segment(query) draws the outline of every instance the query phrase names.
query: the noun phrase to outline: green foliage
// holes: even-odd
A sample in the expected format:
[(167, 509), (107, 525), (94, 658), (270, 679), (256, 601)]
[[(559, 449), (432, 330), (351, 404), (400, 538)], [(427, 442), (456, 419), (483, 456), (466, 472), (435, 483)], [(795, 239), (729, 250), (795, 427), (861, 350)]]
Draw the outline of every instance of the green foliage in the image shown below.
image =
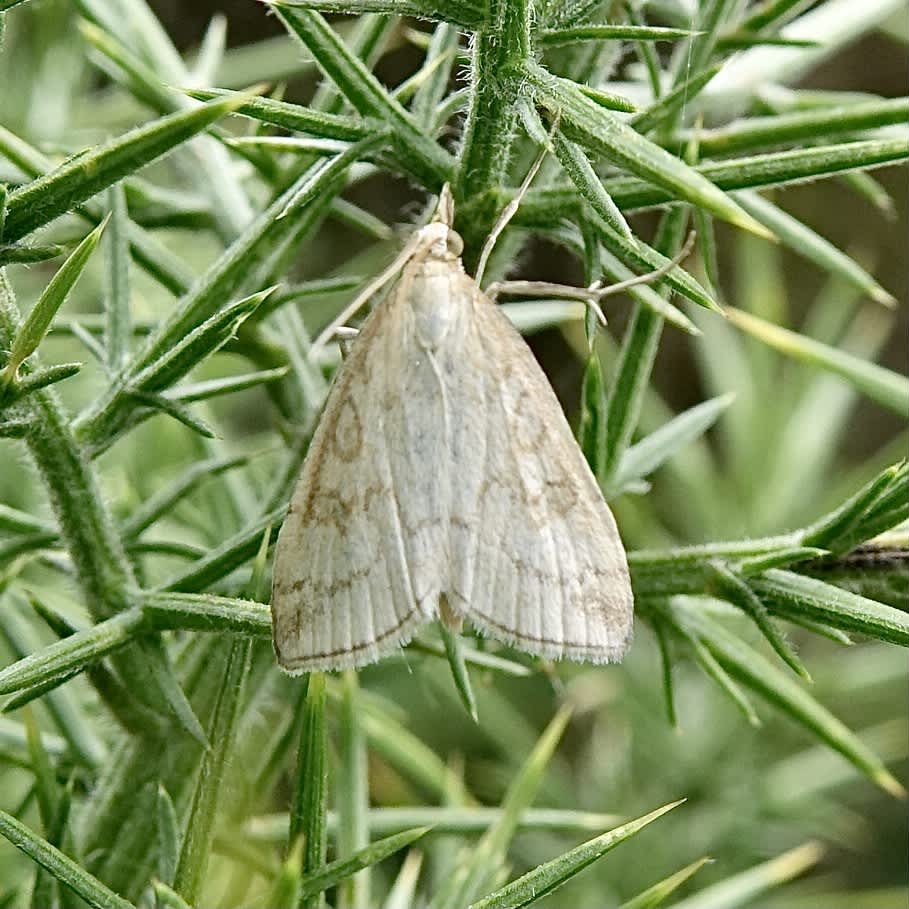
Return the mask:
[[(182, 57), (144, 0), (0, 0), (0, 83), (18, 88), (0, 95), (0, 689), (0, 835), (0, 905), (67, 906), (544, 906), (713, 907), (780, 904), (868, 906), (899, 903), (902, 866), (866, 831), (867, 819), (903, 830), (897, 775), (907, 761), (904, 674), (908, 469), (903, 459), (909, 382), (877, 361), (891, 331), (895, 298), (872, 273), (866, 250), (806, 215), (784, 190), (808, 182), (839, 211), (866, 204), (865, 222), (894, 215), (896, 205), (874, 171), (909, 159), (908, 99), (798, 88), (798, 80), (895, 12), (895, 0), (700, 2), (602, 3), (589, 0), (281, 0), (270, 5), (285, 35), (226, 50), (224, 18), (214, 19), (197, 53)], [(428, 212), (444, 183), (452, 185), (468, 269), (543, 145), (549, 154), (488, 264), (494, 280), (522, 264), (529, 235), (566, 250), (581, 262), (587, 283), (620, 281), (659, 269), (653, 284), (629, 287), (627, 305), (608, 297), (608, 330), (565, 299), (502, 304), (523, 333), (562, 338), (561, 356), (581, 373), (579, 443), (615, 512), (628, 548), (640, 633), (623, 668), (544, 664), (480, 638), (429, 628), (402, 655), (360, 672), (289, 679), (275, 669), (267, 595), (270, 552), (338, 358), (310, 341), (394, 257), (395, 231), (360, 204), (374, 178), (403, 177)], [(816, 295), (788, 285), (790, 265), (801, 260), (828, 282)], [(695, 360), (684, 381), (666, 385), (664, 364), (683, 347)], [(395, 85), (387, 70), (403, 47), (413, 64)], [(677, 261), (692, 225), (700, 255)], [(305, 104), (299, 80), (324, 79)], [(797, 885), (828, 854), (840, 860)], [(246, 88), (291, 79), (286, 89)]]

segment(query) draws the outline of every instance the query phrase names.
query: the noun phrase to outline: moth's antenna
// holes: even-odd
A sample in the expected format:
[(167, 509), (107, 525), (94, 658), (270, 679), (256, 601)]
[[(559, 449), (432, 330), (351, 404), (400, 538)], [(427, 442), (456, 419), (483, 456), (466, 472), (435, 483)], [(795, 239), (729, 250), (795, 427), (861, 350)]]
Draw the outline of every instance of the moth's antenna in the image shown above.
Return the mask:
[(412, 255), (422, 241), (418, 233), (412, 236), (392, 263), (366, 286), (319, 334), (310, 348), (309, 360), (315, 360), (321, 350), (335, 335), (338, 329), (344, 325), (366, 302), (398, 272)]
[(440, 193), (436, 209), (432, 218), (432, 223), (441, 223), (451, 228), (454, 222), (454, 202), (449, 182), (445, 183)]
[[(371, 297), (395, 275), (414, 254), (418, 247), (425, 241), (417, 230), (411, 237), (393, 262), (361, 291), (320, 333), (313, 343), (310, 350), (310, 358), (315, 359), (320, 351), (331, 339), (337, 335), (338, 331), (367, 301)], [(454, 203), (449, 184), (446, 183), (441, 190), (437, 207), (432, 219), (432, 223), (442, 223), (451, 228), (454, 214)]]
[[(503, 209), (485, 242), (480, 255), (474, 279), (477, 284), (482, 286), (482, 278), (490, 256), (499, 237), (512, 218), (517, 212), (522, 201), (541, 166), (549, 150), (548, 145), (544, 145), (537, 156), (514, 197)], [(550, 132), (550, 138), (559, 124), (557, 116)]]

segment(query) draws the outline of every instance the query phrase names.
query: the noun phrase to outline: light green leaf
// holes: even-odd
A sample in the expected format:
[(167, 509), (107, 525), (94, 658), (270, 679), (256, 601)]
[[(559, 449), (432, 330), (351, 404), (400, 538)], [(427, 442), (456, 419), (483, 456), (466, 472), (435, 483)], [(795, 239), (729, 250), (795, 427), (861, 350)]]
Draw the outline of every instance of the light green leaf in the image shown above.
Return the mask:
[(570, 710), (564, 706), (551, 721), (510, 786), (502, 803), (502, 814), (499, 820), (487, 831), (473, 850), (470, 861), (460, 864), (435, 895), (432, 905), (439, 907), (466, 905), (472, 902), (478, 893), (494, 879), (504, 859), (506, 849), (516, 829), (520, 816), (532, 801), (541, 782), (544, 771), (554, 752), (570, 717)]
[(300, 909), (315, 909), (319, 906), (321, 889), (317, 884), (304, 892), (310, 878), (324, 874), (327, 868), (326, 861), (327, 840), (326, 833), (328, 759), (327, 754), (325, 677), (323, 673), (311, 673), (306, 677), (307, 691), (297, 759), (297, 769), (292, 804), (288, 847), (292, 848), (298, 839), (302, 841), (303, 859), (301, 870), (301, 894)]
[(0, 810), (0, 835), (4, 836), (10, 843), (52, 874), (57, 880), (66, 885), (95, 909), (135, 909), (132, 903), (116, 894), (66, 855), (48, 842), (35, 834), (28, 828), (6, 812)]
[(692, 863), (675, 873), (651, 886), (623, 904), (619, 909), (654, 909), (659, 906), (681, 886), (703, 867), (711, 861), (708, 856)]
[(767, 613), (767, 609), (743, 577), (720, 561), (712, 564), (714, 582), (721, 596), (750, 616), (777, 654), (791, 669), (808, 682), (812, 681), (809, 673)]
[(470, 909), (518, 909), (531, 904), (551, 893), (575, 875), (621, 843), (633, 836), (654, 820), (681, 804), (682, 800), (667, 805), (578, 846), (556, 859), (543, 863), (518, 879), (471, 904)]
[(286, 510), (283, 506), (264, 515), (208, 552), (206, 556), (199, 560), (184, 571), (166, 580), (161, 587), (168, 589), (195, 592), (203, 590), (245, 563), (256, 555), (265, 528), (271, 527), (271, 539), (275, 540)]
[(654, 131), (672, 118), (696, 97), (707, 84), (722, 68), (722, 64), (716, 64), (701, 71), (694, 73), (686, 80), (656, 100), (647, 108), (633, 116), (628, 124), (642, 134)]
[(902, 610), (893, 608), (808, 576), (780, 569), (772, 569), (750, 580), (751, 588), (764, 600), (771, 612), (783, 618), (789, 618), (796, 615), (850, 632), (861, 633), (904, 646), (909, 646), (909, 614)]
[[(338, 855), (350, 857), (368, 845), (370, 837), (369, 818), (370, 801), (368, 767), (368, 752), (365, 733), (359, 719), (362, 698), (356, 670), (348, 669), (342, 675), (341, 707), (338, 740), (338, 764), (336, 774), (336, 838)], [(340, 892), (348, 906), (370, 905), (371, 876), (367, 867), (345, 879)], [(330, 820), (326, 826), (330, 831)]]
[[(397, 808), (371, 808), (368, 814), (369, 831), (375, 836), (388, 836), (417, 827), (431, 828), (429, 836), (449, 834), (467, 836), (482, 834), (501, 819), (502, 809), (475, 805), (467, 807), (433, 806), (416, 806)], [(531, 809), (522, 814), (518, 823), (517, 831), (538, 831), (568, 834), (588, 834), (621, 824), (626, 818), (616, 814), (565, 809)], [(253, 840), (276, 844), (286, 843), (289, 819), (286, 812), (252, 817), (242, 827), (242, 835)], [(337, 813), (328, 812), (328, 831), (330, 836), (337, 835), (341, 823)]]
[(741, 310), (729, 308), (726, 313), (732, 323), (780, 352), (812, 365), (841, 376), (873, 400), (902, 416), (909, 414), (909, 379), (890, 370), (766, 321)]
[(772, 230), (782, 244), (797, 254), (815, 263), (828, 274), (836, 275), (876, 301), (888, 306), (895, 306), (895, 298), (887, 291), (863, 268), (853, 259), (805, 224), (787, 213), (755, 192), (742, 191), (732, 194), (742, 207)]
[(422, 131), (409, 113), (388, 93), (362, 60), (355, 56), (318, 12), (282, 4), (274, 4), (280, 18), (292, 34), (298, 37), (323, 71), (337, 86), (351, 104), (361, 115), (376, 118), (391, 128), (396, 151), (410, 172), (433, 187), (439, 186), (453, 175), (454, 161), (444, 149)]
[(817, 864), (824, 854), (824, 846), (815, 842), (808, 842), (777, 857), (748, 870), (732, 876), (674, 904), (673, 909), (730, 909), (750, 905), (755, 898), (771, 889), (800, 875)]
[(705, 433), (734, 400), (734, 392), (707, 400), (683, 412), (626, 450), (613, 481), (614, 488), (619, 492), (635, 481), (648, 476), (682, 447)]
[(85, 237), (56, 273), (16, 333), (4, 372), (0, 376), (0, 392), (4, 384), (8, 386), (15, 381), (19, 366), (35, 351), (47, 332), (57, 312), (62, 305), (76, 281), (83, 271), (91, 254), (96, 247), (107, 221), (105, 220)]
[(638, 41), (678, 40), (691, 37), (694, 33), (689, 30), (673, 28), (629, 25), (625, 24), (615, 25), (601, 25), (597, 24), (566, 28), (541, 30), (537, 36), (538, 42), (544, 46), (554, 46), (583, 41), (633, 40)]
[(579, 146), (563, 137), (559, 132), (552, 137), (554, 151), (565, 171), (577, 188), (580, 194), (597, 214), (617, 233), (633, 243), (634, 239), (631, 229), (624, 217), (609, 195), (590, 163), (584, 151)]
[(439, 629), (443, 641), (445, 653), (455, 688), (462, 703), (468, 714), (474, 722), (479, 722), (476, 700), (470, 680), (465, 658), (461, 644), (461, 636), (459, 632), (448, 627), (443, 619), (439, 623)]
[(0, 670), (0, 694), (7, 694), (68, 677), (76, 670), (84, 667), (134, 640), (144, 622), (144, 617), (139, 609), (131, 609), (117, 614), (111, 618), (45, 647)]
[(465, 0), (448, 0), (443, 4), (429, 0), (271, 0), (275, 6), (282, 8), (316, 10), (329, 13), (383, 13), (401, 16), (411, 16), (422, 19), (442, 19), (467, 29), (474, 29), (483, 22), (485, 11), (483, 5)]
[[(716, 186), (683, 162), (648, 140), (609, 112), (586, 97), (573, 82), (554, 76), (538, 65), (527, 62), (523, 68), (523, 75), (537, 92), (538, 101), (560, 117), (560, 128), (568, 137), (573, 138), (606, 157), (610, 162), (640, 176), (652, 184), (664, 188), (671, 198), (688, 201), (710, 211), (719, 217), (760, 236), (769, 237), (770, 233)], [(622, 211), (626, 208), (613, 195), (613, 199)]]
[[(141, 609), (153, 626), (162, 630), (179, 629), (241, 634), (257, 637), (271, 637), (271, 614), (269, 605), (250, 601), (205, 594), (166, 592), (158, 593), (147, 591), (140, 593)], [(256, 543), (261, 537), (263, 528), (255, 531)]]
[(180, 830), (175, 808), (167, 790), (159, 783), (157, 792), (156, 815), (157, 875), (160, 881), (170, 886), (174, 880), (180, 852)]
[(318, 894), (331, 887), (336, 886), (357, 872), (380, 862), (414, 842), (426, 834), (432, 827), (419, 827), (398, 833), (377, 841), (345, 858), (329, 863), (315, 873), (304, 874), (302, 878), (301, 895), (304, 899)]
[(105, 144), (74, 156), (54, 170), (13, 191), (9, 196), (4, 238), (7, 243), (17, 240), (75, 207), (125, 176), (133, 173), (205, 129), (249, 98), (249, 94), (216, 100), (196, 108), (167, 116), (137, 128)]
[(212, 846), (216, 816), (220, 805), (227, 764), (234, 756), (233, 752), (246, 681), (250, 670), (251, 643), (248, 639), (236, 638), (231, 643), (224, 674), (213, 710), (209, 732), (210, 746), (202, 757), (202, 764), (196, 781), (179, 857), (174, 875), (174, 888), (190, 904), (196, 904), (201, 897)]
[(32, 244), (19, 243), (8, 245), (0, 244), (0, 266), (11, 264), (31, 264), (58, 257), (66, 252), (66, 247), (61, 244)]
[(873, 781), (891, 794), (899, 797), (905, 794), (903, 787), (887, 770), (877, 756), (853, 733), (795, 681), (722, 625), (707, 616), (698, 607), (697, 600), (677, 598), (673, 600), (672, 611), (690, 631), (697, 634), (724, 669), (779, 708), (784, 713), (816, 735), (841, 754)]
[[(781, 151), (743, 157), (704, 162), (692, 168), (721, 190), (729, 191), (795, 184), (836, 174), (903, 162), (909, 157), (909, 140), (895, 137), (821, 146), (814, 148)], [(616, 203), (624, 212), (658, 206), (677, 199), (674, 193), (655, 184), (632, 178), (620, 177), (605, 181), (604, 185)], [(766, 227), (758, 235), (767, 236)]]
[(198, 461), (178, 476), (174, 481), (143, 501), (139, 506), (132, 510), (121, 525), (121, 534), (128, 539), (136, 537), (167, 513), (172, 511), (178, 503), (206, 480), (228, 471), (244, 466), (250, 460), (250, 456), (244, 454), (234, 456)]

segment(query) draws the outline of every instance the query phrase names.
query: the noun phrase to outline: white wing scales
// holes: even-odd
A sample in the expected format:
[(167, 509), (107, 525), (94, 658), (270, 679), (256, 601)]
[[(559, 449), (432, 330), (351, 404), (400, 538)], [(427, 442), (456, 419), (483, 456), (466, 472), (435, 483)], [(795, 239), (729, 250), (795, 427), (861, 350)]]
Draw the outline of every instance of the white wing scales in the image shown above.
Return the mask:
[(451, 468), (458, 480), (452, 491), (451, 537), (452, 589), (447, 592), (451, 607), (493, 636), (540, 655), (595, 661), (618, 661), (628, 649), (632, 632), (633, 606), (627, 564), (615, 522), (575, 441), (557, 399), (530, 350), (502, 312), (466, 276), (461, 279), (473, 288), (472, 315), (463, 350), (445, 349), (450, 361), (442, 372), (451, 377), (445, 389), (452, 412), (464, 415), (452, 427)]
[(274, 643), (280, 666), (293, 673), (364, 665), (406, 642), (420, 624), (436, 617), (442, 593), (452, 610), (493, 636), (536, 654), (600, 662), (621, 659), (630, 644), (633, 617), (632, 596), (625, 556), (614, 520), (577, 445), (553, 391), (529, 349), (504, 315), (449, 256), (441, 261), (432, 257), (409, 262), (389, 299), (370, 316), (339, 373), (309, 451), (277, 544), (272, 601)]
[(435, 567), (442, 556), (437, 550), (441, 532), (440, 493), (427, 482), (414, 484), (422, 451), (407, 442), (404, 428), (422, 405), (422, 420), (430, 422), (425, 401), (429, 389), (420, 381), (423, 370), (401, 357), (408, 331), (409, 311), (390, 298), (369, 317), (352, 351), (339, 372), (308, 453), (276, 547), (272, 600), (274, 645), (281, 667), (294, 673), (365, 665), (406, 642), (418, 625), (433, 617), (439, 590)]

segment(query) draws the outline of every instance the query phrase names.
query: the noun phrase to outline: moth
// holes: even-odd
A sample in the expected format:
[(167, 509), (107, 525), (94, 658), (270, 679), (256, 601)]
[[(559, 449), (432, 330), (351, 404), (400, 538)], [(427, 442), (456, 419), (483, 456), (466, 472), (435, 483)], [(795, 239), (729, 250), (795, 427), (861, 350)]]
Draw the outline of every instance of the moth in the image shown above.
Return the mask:
[(453, 229), (453, 204), (446, 187), (432, 222), (416, 232), (393, 288), (366, 319), (334, 381), (277, 542), (272, 595), (273, 642), (279, 665), (291, 674), (356, 667), (372, 662), (406, 643), (420, 626), (437, 618), (456, 629), (464, 619), (484, 633), (535, 655), (597, 662), (620, 661), (631, 643), (633, 600), (626, 559), (615, 521), (581, 452), (548, 380), (516, 328), (463, 269), (461, 239)]

